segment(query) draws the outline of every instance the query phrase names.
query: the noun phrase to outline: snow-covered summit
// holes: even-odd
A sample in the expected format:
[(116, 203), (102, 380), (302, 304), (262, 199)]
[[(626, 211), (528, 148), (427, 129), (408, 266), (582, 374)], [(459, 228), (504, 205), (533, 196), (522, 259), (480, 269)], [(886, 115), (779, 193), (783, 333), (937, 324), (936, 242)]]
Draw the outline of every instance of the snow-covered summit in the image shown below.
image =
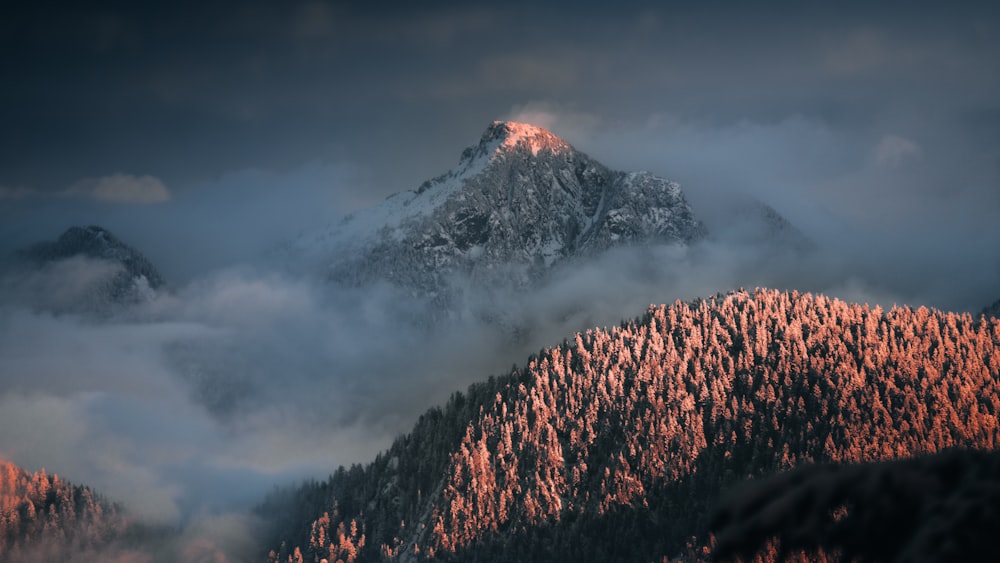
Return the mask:
[(457, 277), (484, 285), (522, 286), (540, 278), (560, 262), (601, 252), (615, 246), (668, 242), (682, 245), (705, 236), (705, 229), (693, 215), (678, 184), (646, 173), (627, 173), (610, 170), (544, 128), (517, 122), (495, 121), (489, 125), (478, 143), (464, 150), (456, 168), (423, 184), (416, 190), (393, 195), (375, 207), (359, 211), (338, 224), (300, 238), (292, 244), (292, 253), (307, 258), (335, 281), (355, 287), (380, 279), (434, 297), (450, 294), (450, 285)]
[(513, 155), (530, 153), (535, 158), (540, 152), (552, 154), (567, 153), (575, 150), (568, 143), (552, 133), (540, 127), (524, 123), (497, 120), (492, 122), (483, 134), (478, 144), (466, 148), (462, 153), (458, 166), (443, 176), (424, 182), (416, 192), (421, 193), (427, 190), (440, 180), (473, 175), (481, 171), (495, 160), (509, 158)]

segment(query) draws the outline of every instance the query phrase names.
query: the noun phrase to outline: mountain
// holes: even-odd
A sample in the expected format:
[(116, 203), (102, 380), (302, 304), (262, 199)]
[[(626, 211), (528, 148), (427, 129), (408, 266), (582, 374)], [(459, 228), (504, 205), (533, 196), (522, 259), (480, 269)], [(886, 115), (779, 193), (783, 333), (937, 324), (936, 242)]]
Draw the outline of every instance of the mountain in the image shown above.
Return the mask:
[(479, 286), (527, 287), (564, 262), (592, 256), (616, 246), (661, 243), (687, 244), (705, 237), (705, 228), (693, 214), (678, 184), (644, 172), (628, 173), (611, 170), (544, 129), (521, 123), (494, 121), (478, 142), (464, 151), (457, 167), (409, 192), (395, 194), (379, 205), (356, 213), (335, 226), (304, 236), (291, 244), (291, 255), (323, 271), (329, 278), (347, 286), (361, 286), (382, 280), (446, 304), (454, 298), (461, 278)]
[(27, 270), (27, 284), (47, 294), (35, 297), (47, 300), (54, 308), (81, 311), (102, 312), (111, 307), (144, 301), (165, 285), (163, 277), (144, 255), (102, 227), (92, 226), (71, 226), (54, 241), (39, 242), (16, 253)]
[(755, 198), (748, 199), (734, 197), (729, 206), (731, 210), (725, 227), (719, 226), (715, 232), (729, 230), (731, 235), (737, 235), (739, 242), (762, 248), (782, 248), (797, 252), (808, 252), (814, 249), (814, 244), (806, 235), (771, 206)]
[(107, 560), (111, 544), (125, 533), (126, 525), (121, 508), (105, 500), (86, 487), (74, 485), (44, 471), (30, 473), (11, 463), (0, 460), (0, 561), (12, 563), (44, 561), (70, 561)]
[(135, 249), (117, 238), (109, 231), (99, 226), (92, 225), (84, 227), (74, 226), (69, 228), (54, 241), (37, 243), (21, 252), (23, 256), (38, 263), (52, 262), (79, 256), (109, 261), (121, 267), (122, 271), (116, 278), (112, 288), (116, 297), (122, 297), (129, 293), (138, 285), (146, 286), (152, 289), (160, 289), (164, 284), (163, 278), (147, 258)]
[(697, 560), (706, 558), (708, 520), (720, 492), (748, 477), (768, 475), (809, 462), (859, 462), (931, 453), (955, 446), (993, 449), (1000, 441), (1000, 323), (978, 323), (971, 315), (902, 307), (886, 311), (816, 295), (761, 290), (651, 308), (644, 317), (612, 328), (590, 330), (543, 351), (503, 377), (491, 378), (421, 417), (414, 428), (368, 465), (340, 469), (327, 480), (276, 494), (261, 506), (260, 513), (276, 524), (269, 561), (506, 561), (655, 561), (680, 555)]
[(816, 244), (802, 231), (773, 207), (753, 195), (732, 189), (723, 189), (717, 187), (700, 189), (690, 194), (691, 207), (710, 233), (709, 240), (732, 247), (750, 251), (761, 256), (775, 255), (784, 256), (810, 253), (816, 249)]

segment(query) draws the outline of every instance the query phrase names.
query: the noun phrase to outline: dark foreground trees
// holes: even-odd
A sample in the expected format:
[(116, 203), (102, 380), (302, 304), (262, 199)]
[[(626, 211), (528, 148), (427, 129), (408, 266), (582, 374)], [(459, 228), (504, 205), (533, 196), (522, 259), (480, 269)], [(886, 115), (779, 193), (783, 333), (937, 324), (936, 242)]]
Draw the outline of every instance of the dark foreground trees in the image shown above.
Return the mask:
[(941, 453), (901, 460), (862, 464), (830, 464), (808, 465), (771, 478), (749, 483), (730, 493), (717, 509), (711, 526), (716, 533), (715, 559), (724, 561), (736, 556), (744, 558), (778, 547), (780, 556), (793, 553), (838, 554), (843, 560), (940, 562), (997, 560), (996, 534), (1000, 532), (1000, 452), (990, 451), (951, 450)]

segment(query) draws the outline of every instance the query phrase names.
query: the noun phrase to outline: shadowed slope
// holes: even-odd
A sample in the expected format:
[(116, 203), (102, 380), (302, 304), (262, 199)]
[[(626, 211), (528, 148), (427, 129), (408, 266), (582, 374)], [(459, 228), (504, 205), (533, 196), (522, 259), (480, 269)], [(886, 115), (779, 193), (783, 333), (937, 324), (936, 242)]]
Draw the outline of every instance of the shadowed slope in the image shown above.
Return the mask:
[(722, 503), (711, 524), (718, 534), (714, 558), (724, 560), (737, 556), (748, 558), (761, 551), (772, 538), (778, 539), (782, 555), (797, 551), (839, 553), (847, 560), (940, 562), (996, 560), (996, 534), (1000, 532), (1000, 453), (951, 450), (939, 454), (889, 462), (846, 465), (811, 465), (740, 487)]

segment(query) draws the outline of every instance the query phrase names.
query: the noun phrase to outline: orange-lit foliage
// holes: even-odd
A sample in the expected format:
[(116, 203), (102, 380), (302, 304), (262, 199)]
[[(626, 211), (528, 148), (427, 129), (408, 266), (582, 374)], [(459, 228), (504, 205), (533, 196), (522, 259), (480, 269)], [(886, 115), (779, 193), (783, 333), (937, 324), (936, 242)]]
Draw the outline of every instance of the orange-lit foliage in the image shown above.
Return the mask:
[[(1000, 434), (997, 418), (1000, 407), (1000, 321), (918, 308), (873, 309), (817, 295), (760, 290), (653, 308), (642, 319), (607, 330), (591, 330), (542, 353), (506, 379), (471, 388), (468, 401), (455, 398), (432, 429), (423, 418), (416, 430), (368, 468), (355, 470), (356, 485), (332, 481), (313, 490), (355, 508), (342, 517), (369, 523), (370, 549), (359, 552), (359, 562), (407, 553), (487, 560), (494, 549), (506, 550), (506, 557), (558, 560), (578, 541), (584, 546), (605, 541), (607, 552), (584, 548), (580, 553), (594, 560), (628, 553), (649, 558), (682, 552), (685, 538), (698, 531), (706, 510), (722, 486), (748, 476), (770, 473), (806, 461), (865, 461), (932, 452), (951, 446), (994, 447)], [(391, 466), (416, 467), (406, 455), (421, 455), (425, 441), (450, 452), (425, 464), (412, 477)], [(649, 526), (640, 533), (626, 528), (599, 538), (582, 536), (605, 516), (625, 526)], [(400, 485), (404, 478), (422, 480), (423, 486), (414, 490)], [(331, 521), (326, 534), (331, 537), (339, 523)], [(409, 454), (399, 445), (416, 443)], [(399, 502), (386, 502), (386, 490)], [(615, 544), (646, 541), (645, 546)], [(643, 539), (653, 529), (659, 537)]]
[(119, 508), (104, 501), (86, 487), (74, 486), (44, 471), (29, 473), (8, 462), (0, 461), (0, 561), (13, 562), (51, 560), (66, 560), (71, 554), (76, 557), (105, 547), (108, 542), (122, 534), (125, 524)]

